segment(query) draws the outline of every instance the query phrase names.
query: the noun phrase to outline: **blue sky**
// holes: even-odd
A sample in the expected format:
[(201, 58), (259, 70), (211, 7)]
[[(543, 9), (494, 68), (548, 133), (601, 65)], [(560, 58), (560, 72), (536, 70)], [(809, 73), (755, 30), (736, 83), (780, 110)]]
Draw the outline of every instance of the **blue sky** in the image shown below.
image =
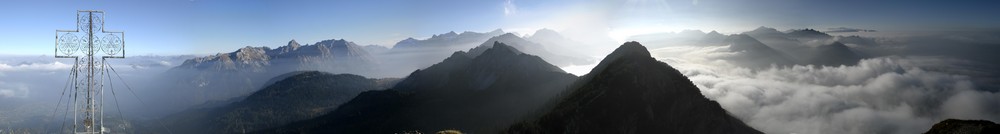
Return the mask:
[(0, 9), (6, 13), (0, 23), (0, 55), (52, 55), (54, 31), (58, 29), (73, 30), (75, 23), (73, 19), (77, 10), (103, 10), (107, 12), (106, 29), (125, 31), (128, 55), (142, 55), (207, 54), (232, 51), (242, 46), (279, 46), (294, 38), (301, 43), (311, 43), (326, 39), (346, 39), (364, 45), (373, 44), (390, 46), (396, 41), (409, 37), (423, 38), (450, 31), (490, 31), (498, 28), (524, 34), (540, 28), (551, 28), (584, 41), (593, 36), (611, 36), (616, 39), (635, 34), (676, 31), (687, 29), (718, 30), (731, 33), (749, 30), (762, 25), (781, 29), (849, 27), (887, 31), (926, 30), (979, 30), (1000, 28), (1000, 3), (987, 1), (891, 1), (749, 0), (611, 0), (429, 0), (329, 1), (307, 0), (187, 0), (151, 1), (100, 0), (96, 1), (50, 1), (46, 0), (26, 1), (3, 1)]

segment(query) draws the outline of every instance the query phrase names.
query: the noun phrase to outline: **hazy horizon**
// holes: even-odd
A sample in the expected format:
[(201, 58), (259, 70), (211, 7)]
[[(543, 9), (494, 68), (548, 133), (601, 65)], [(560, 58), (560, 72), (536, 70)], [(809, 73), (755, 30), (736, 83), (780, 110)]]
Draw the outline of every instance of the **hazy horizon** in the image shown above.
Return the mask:
[[(572, 81), (582, 84), (591, 77), (647, 78), (637, 76), (587, 75), (601, 64), (617, 64), (603, 59), (632, 40), (647, 50), (623, 50), (649, 58), (657, 64), (635, 68), (659, 69), (660, 62), (684, 76), (680, 80), (668, 75), (662, 82), (626, 83), (637, 85), (691, 84), (705, 98), (748, 126), (765, 133), (921, 133), (943, 119), (974, 119), (1000, 122), (1000, 58), (1000, 22), (998, 2), (968, 1), (825, 1), (621, 0), (604, 1), (592, 0), (450, 0), (324, 1), (304, 0), (270, 1), (265, 0), (59, 1), (1, 1), (0, 10), (9, 12), (0, 26), (0, 81), (0, 125), (34, 127), (59, 121), (56, 115), (65, 96), (75, 59), (55, 57), (54, 33), (58, 30), (75, 30), (78, 10), (100, 10), (106, 12), (104, 30), (125, 32), (125, 59), (109, 59), (107, 63), (115, 72), (100, 74), (118, 91), (114, 105), (107, 101), (106, 111), (117, 111), (107, 117), (121, 117), (127, 129), (153, 122), (182, 123), (187, 119), (174, 115), (208, 113), (205, 109), (224, 109), (242, 103), (263, 104), (312, 102), (309, 97), (277, 99), (244, 100), (265, 89), (278, 90), (299, 87), (271, 86), (282, 80), (318, 87), (365, 87), (347, 95), (336, 94), (336, 102), (288, 106), (313, 110), (306, 119), (318, 119), (361, 92), (407, 89), (472, 89), (537, 88), (545, 94), (524, 102), (539, 107), (561, 98), (561, 92), (572, 95)], [(353, 74), (348, 84), (319, 80), (319, 86), (310, 77), (290, 79), (303, 71), (316, 71), (334, 74)], [(497, 101), (497, 107), (512, 106), (524, 113), (538, 107), (524, 108), (513, 102)], [(558, 84), (520, 85), (547, 80), (538, 71), (554, 77)], [(246, 110), (225, 119), (248, 118), (256, 111)], [(444, 90), (429, 94), (448, 97)], [(489, 50), (494, 54), (476, 60)], [(415, 79), (399, 86), (394, 82)], [(507, 45), (500, 50), (493, 50), (500, 43)], [(488, 99), (494, 94), (475, 94)], [(427, 106), (437, 106), (436, 101), (427, 101)], [(534, 115), (508, 114), (513, 117)], [(656, 73), (664, 70), (642, 70)]]
[(222, 1), (179, 0), (175, 1), (96, 1), (92, 2), (72, 1), (10, 1), (1, 8), (13, 12), (24, 12), (9, 15), (5, 25), (0, 26), (5, 31), (0, 38), (9, 49), (0, 50), (1, 54), (35, 55), (47, 53), (52, 42), (40, 40), (50, 40), (53, 31), (59, 29), (73, 29), (73, 16), (77, 10), (102, 10), (108, 13), (107, 28), (126, 31), (132, 55), (159, 55), (210, 54), (231, 51), (244, 46), (280, 46), (292, 38), (305, 44), (330, 39), (345, 39), (363, 45), (380, 45), (389, 47), (406, 38), (425, 38), (450, 31), (460, 32), (467, 31), (486, 32), (498, 29), (521, 34), (529, 34), (538, 29), (547, 28), (566, 33), (570, 37), (586, 42), (624, 43), (624, 38), (633, 35), (666, 32), (677, 32), (687, 29), (733, 33), (752, 30), (757, 27), (766, 26), (783, 30), (809, 28), (822, 30), (841, 27), (896, 32), (921, 31), (958, 31), (991, 29), (1000, 31), (1000, 19), (989, 14), (1000, 10), (980, 3), (965, 1), (933, 2), (915, 1), (729, 1), (701, 0), (645, 0), (599, 1), (575, 0), (540, 1), (506, 0), (484, 1), (440, 0), (428, 1), (353, 1)]

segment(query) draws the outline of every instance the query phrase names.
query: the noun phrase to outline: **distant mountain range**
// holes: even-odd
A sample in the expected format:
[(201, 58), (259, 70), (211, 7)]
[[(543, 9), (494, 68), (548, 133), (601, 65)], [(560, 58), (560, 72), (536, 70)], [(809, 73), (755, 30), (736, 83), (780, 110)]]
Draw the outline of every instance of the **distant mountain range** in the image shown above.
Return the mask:
[[(341, 72), (361, 74), (366, 74), (373, 73), (378, 70), (367, 70), (376, 63), (372, 57), (364, 48), (346, 40), (341, 39), (339, 40), (326, 40), (310, 45), (301, 45), (293, 39), (287, 45), (273, 49), (266, 47), (247, 47), (241, 48), (234, 52), (228, 53), (221, 53), (209, 56), (191, 59), (186, 61), (174, 69), (189, 69), (201, 71), (226, 72), (258, 72), (296, 70), (322, 70), (332, 72)], [(322, 68), (325, 66), (335, 66), (330, 68)]]
[(795, 64), (791, 57), (775, 49), (764, 44), (752, 37), (744, 34), (736, 34), (728, 37), (724, 42), (728, 43), (730, 51), (736, 52), (740, 52), (739, 56), (728, 57), (730, 61), (744, 66), (759, 68), (764, 68), (772, 66), (770, 65), (786, 66)]
[(855, 36), (834, 36), (812, 29), (798, 29), (781, 32), (776, 29), (767, 27), (760, 27), (756, 29), (738, 34), (724, 35), (714, 31), (707, 33), (697, 30), (686, 30), (676, 33), (659, 33), (633, 36), (628, 39), (647, 43), (653, 48), (690, 45), (695, 46), (731, 46), (730, 51), (742, 53), (734, 57), (730, 57), (730, 61), (743, 66), (753, 68), (766, 68), (773, 64), (778, 66), (801, 65), (816, 65), (829, 66), (854, 65), (862, 59), (869, 56), (847, 45), (848, 44), (867, 46), (878, 44), (874, 39)]
[[(486, 38), (468, 51), (457, 51), (426, 68), (416, 69), (403, 79), (372, 79), (350, 74), (336, 74), (298, 70), (322, 69), (326, 72), (377, 75), (386, 63), (418, 58), (422, 55), (444, 51), (428, 48), (472, 47), (458, 42), (479, 39), (487, 34), (467, 32), (460, 34), (452, 32), (434, 36), (426, 40), (409, 39), (400, 42), (402, 46), (388, 48), (373, 46), (362, 47), (345, 40), (325, 40), (312, 45), (300, 45), (294, 40), (276, 50), (265, 47), (246, 47), (233, 52), (192, 59), (170, 71), (183, 84), (197, 85), (190, 89), (180, 89), (176, 95), (204, 95), (196, 97), (224, 100), (204, 104), (167, 117), (161, 120), (177, 132), (192, 133), (393, 133), (409, 131), (431, 132), (452, 129), (475, 133), (606, 133), (638, 132), (645, 133), (760, 133), (730, 115), (715, 102), (705, 98), (693, 84), (673, 68), (652, 58), (646, 48), (636, 42), (626, 43), (609, 55), (587, 75), (581, 78), (565, 72), (547, 60), (586, 62), (586, 58), (567, 56), (548, 51), (571, 46), (573, 41), (560, 39), (554, 31), (540, 31), (527, 38), (560, 45), (540, 44), (509, 33)], [(751, 51), (755, 52), (776, 51), (746, 35), (725, 36), (715, 32), (702, 35), (707, 39), (727, 38), (723, 42), (741, 42), (731, 47), (734, 51)], [(779, 52), (763, 53), (759, 58), (771, 58)], [(410, 55), (412, 57), (395, 59), (385, 57)], [(264, 84), (260, 90), (256, 90), (255, 84)], [(445, 44), (421, 44), (434, 41)], [(376, 55), (369, 51), (380, 51)]]
[(524, 38), (526, 40), (539, 44), (549, 52), (558, 57), (542, 56), (543, 58), (552, 63), (559, 66), (572, 65), (586, 65), (595, 63), (597, 59), (591, 57), (587, 57), (588, 53), (593, 53), (591, 49), (595, 46), (588, 46), (594, 44), (588, 44), (576, 41), (566, 37), (552, 29), (540, 29), (533, 34)]
[(716, 102), (705, 98), (694, 84), (678, 71), (666, 64), (655, 60), (649, 53), (646, 48), (637, 42), (627, 42), (610, 54), (588, 74), (581, 78), (571, 86), (566, 95), (560, 97), (552, 109), (536, 119), (513, 125), (504, 133), (728, 133), (761, 133), (731, 115)]
[(539, 30), (535, 35), (527, 38), (520, 37), (512, 33), (506, 33), (499, 29), (493, 31), (484, 33), (468, 32), (457, 33), (451, 32), (435, 35), (427, 39), (422, 40), (410, 38), (401, 41), (397, 43), (390, 49), (383, 51), (379, 48), (371, 48), (372, 50), (381, 51), (376, 57), (386, 66), (394, 67), (391, 69), (383, 69), (392, 76), (404, 76), (410, 71), (427, 67), (435, 63), (448, 57), (451, 52), (465, 50), (476, 47), (482, 47), (471, 51), (468, 53), (480, 53), (491, 46), (495, 42), (502, 42), (527, 53), (532, 55), (536, 55), (557, 66), (578, 65), (582, 65), (594, 63), (594, 59), (583, 55), (575, 45), (581, 44), (564, 37), (555, 31), (544, 29)]
[(498, 29), (489, 32), (481, 33), (467, 31), (460, 33), (450, 32), (442, 34), (438, 34), (426, 39), (420, 39), (408, 38), (398, 42), (391, 48), (375, 56), (381, 61), (383, 61), (385, 67), (391, 67), (391, 69), (384, 69), (385, 73), (399, 77), (409, 74), (411, 71), (427, 67), (448, 57), (452, 52), (464, 50), (474, 47), (484, 42), (488, 39), (506, 33), (502, 30)]
[(391, 89), (365, 92), (332, 112), (314, 119), (291, 124), (278, 128), (262, 131), (264, 133), (391, 133), (417, 130), (426, 132), (450, 129), (459, 129), (466, 132), (481, 133), (497, 132), (502, 128), (523, 118), (537, 110), (548, 100), (564, 89), (563, 87), (576, 78), (536, 56), (526, 54), (503, 43), (497, 42), (479, 55), (463, 52), (455, 52), (448, 58), (428, 68), (415, 71)]
[(453, 31), (447, 33), (434, 35), (427, 39), (421, 40), (410, 38), (405, 39), (395, 44), (391, 50), (392, 52), (411, 51), (433, 50), (438, 49), (451, 49), (449, 50), (439, 50), (444, 51), (452, 52), (465, 49), (482, 42), (486, 39), (506, 33), (501, 29), (496, 29), (496, 30), (484, 33), (480, 33), (467, 31), (460, 34)]
[(273, 49), (266, 47), (245, 47), (229, 53), (221, 53), (204, 57), (195, 58), (184, 61), (184, 63), (165, 72), (162, 78), (166, 84), (156, 87), (163, 91), (150, 96), (164, 100), (183, 100), (170, 102), (171, 107), (183, 107), (215, 101), (226, 100), (236, 97), (245, 96), (261, 88), (266, 81), (276, 76), (286, 73), (303, 70), (316, 70), (334, 73), (346, 73), (370, 76), (379, 76), (381, 72), (377, 61), (362, 47), (352, 42), (341, 39), (339, 40), (324, 40), (311, 45), (301, 45), (293, 39), (286, 45)]
[[(460, 33), (450, 32), (437, 35), (421, 40), (410, 38), (400, 41), (392, 49), (375, 45), (361, 46), (343, 39), (335, 40), (326, 40), (310, 44), (303, 45), (293, 39), (285, 45), (277, 48), (261, 47), (244, 47), (231, 52), (189, 59), (182, 64), (167, 71), (163, 81), (169, 82), (158, 87), (164, 92), (149, 96), (163, 100), (186, 100), (179, 102), (171, 102), (170, 107), (182, 107), (196, 105), (200, 107), (229, 103), (249, 94), (264, 86), (268, 79), (289, 72), (314, 70), (333, 73), (347, 73), (370, 77), (404, 77), (411, 71), (427, 67), (446, 58), (451, 52), (477, 47), (481, 47), (470, 51), (478, 54), (487, 48), (491, 47), (493, 42), (504, 42), (528, 54), (537, 55), (547, 61), (555, 61), (560, 65), (583, 64), (593, 63), (593, 59), (582, 56), (568, 56), (562, 53), (573, 49), (564, 47), (573, 45), (574, 41), (565, 38), (551, 30), (540, 30), (532, 39), (545, 41), (552, 44), (539, 44), (498, 29), (487, 33), (465, 32)], [(172, 109), (166, 109), (162, 111), (172, 111)]]
[(772, 28), (765, 27), (761, 27), (753, 31), (745, 32), (744, 33), (790, 56), (790, 59), (796, 60), (796, 64), (804, 65), (808, 64), (829, 66), (850, 65), (854, 65), (863, 58), (862, 54), (857, 53), (836, 39), (845, 39), (843, 38), (837, 38), (822, 32), (811, 29), (804, 29), (790, 30), (786, 33), (780, 32)]
[[(511, 33), (509, 33), (493, 37), (484, 42), (480, 45), (470, 50), (469, 53), (473, 55), (477, 55), (483, 52), (497, 42), (502, 42), (510, 46), (523, 51), (528, 54), (536, 55), (553, 64), (558, 66), (579, 65), (589, 64), (594, 62), (594, 59), (584, 56), (578, 55), (574, 56), (564, 55), (567, 53), (576, 53), (571, 51), (567, 51), (566, 49), (573, 48), (572, 44), (562, 44), (565, 43), (574, 43), (567, 39), (566, 39), (554, 32), (544, 29), (539, 31), (541, 35), (537, 34), (529, 39), (548, 41), (553, 44), (544, 45), (527, 40)], [(566, 52), (564, 53), (556, 53), (554, 52)], [(540, 37), (542, 36), (549, 36), (547, 37)]]
[(719, 45), (724, 45), (722, 42), (728, 37), (716, 31), (711, 31), (708, 33), (698, 30), (685, 30), (680, 32), (674, 33), (658, 33), (638, 35), (631, 36), (626, 40), (643, 42), (652, 48), (657, 48), (670, 46), (689, 45), (708, 45), (712, 46)]

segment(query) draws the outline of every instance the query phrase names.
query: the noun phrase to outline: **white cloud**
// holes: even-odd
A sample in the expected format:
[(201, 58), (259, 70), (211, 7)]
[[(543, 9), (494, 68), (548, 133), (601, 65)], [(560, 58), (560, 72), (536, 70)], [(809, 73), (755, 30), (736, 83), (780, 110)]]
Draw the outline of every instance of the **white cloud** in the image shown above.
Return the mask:
[(838, 27), (836, 28), (828, 28), (828, 30), (823, 32), (837, 33), (846, 32), (876, 32), (876, 30), (864, 29), (856, 28)]
[(0, 98), (22, 98), (27, 97), (30, 91), (27, 85), (23, 84), (9, 83), (0, 81)]
[(72, 64), (66, 64), (61, 62), (55, 61), (54, 62), (46, 63), (32, 63), (13, 65), (8, 64), (0, 63), (0, 71), (23, 71), (27, 70), (40, 71), (48, 71), (63, 70), (67, 70), (73, 66)]
[(717, 101), (732, 114), (752, 126), (767, 133), (922, 133), (936, 122), (947, 118), (980, 119), (1000, 121), (1000, 94), (976, 90), (976, 85), (972, 82), (970, 77), (934, 71), (939, 66), (960, 64), (961, 60), (935, 59), (940, 57), (885, 57), (862, 60), (856, 66), (810, 66), (774, 67), (767, 69), (755, 70), (735, 66), (716, 57), (734, 56), (739, 54), (723, 51), (726, 47), (669, 47), (653, 50), (654, 56), (678, 69), (700, 88), (706, 97)]
[(505, 0), (504, 5), (504, 14), (507, 16), (513, 15), (517, 13), (517, 8), (515, 4), (514, 5), (513, 0)]

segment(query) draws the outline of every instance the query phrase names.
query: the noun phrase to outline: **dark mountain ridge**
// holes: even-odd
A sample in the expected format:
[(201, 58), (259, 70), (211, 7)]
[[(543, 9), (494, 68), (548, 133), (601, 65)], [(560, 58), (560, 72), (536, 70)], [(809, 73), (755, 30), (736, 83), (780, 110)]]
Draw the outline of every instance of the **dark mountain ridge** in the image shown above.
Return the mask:
[(717, 103), (702, 96), (699, 89), (678, 71), (666, 64), (653, 59), (645, 47), (636, 42), (628, 42), (621, 46), (609, 55), (597, 66), (568, 90), (568, 94), (562, 97), (554, 107), (537, 119), (513, 125), (505, 133), (762, 133), (744, 124), (738, 119), (730, 115)]
[(728, 58), (734, 63), (748, 67), (757, 68), (767, 68), (772, 65), (781, 66), (786, 66), (795, 64), (795, 62), (790, 56), (786, 55), (782, 52), (770, 47), (750, 36), (743, 34), (739, 34), (735, 35), (731, 35), (724, 41), (730, 45), (729, 50), (735, 52), (740, 52), (740, 55)]
[(925, 134), (993, 134), (1000, 133), (1000, 125), (990, 121), (984, 120), (966, 120), (952, 119), (948, 119), (937, 123), (932, 126)]
[[(557, 52), (567, 52), (562, 49), (570, 49), (568, 48), (561, 48), (560, 45), (550, 44), (541, 44), (527, 40), (511, 33), (501, 35), (493, 37), (484, 42), (480, 45), (470, 50), (468, 53), (474, 56), (483, 53), (487, 49), (491, 48), (497, 42), (501, 42), (520, 51), (522, 51), (527, 54), (538, 56), (548, 62), (558, 66), (562, 66), (580, 64), (589, 64), (594, 62), (592, 59), (579, 56), (569, 56), (561, 54), (556, 54)], [(557, 51), (550, 51), (555, 50)]]
[(536, 56), (525, 54), (505, 44), (498, 42), (478, 56), (463, 52), (455, 52), (448, 58), (428, 68), (415, 71), (391, 89), (365, 92), (328, 114), (312, 119), (272, 129), (260, 131), (258, 133), (392, 133), (415, 130), (425, 132), (453, 129), (474, 133), (486, 133), (498, 131), (510, 124), (518, 121), (536, 111), (550, 98), (558, 93), (576, 77), (561, 70)]
[(481, 33), (467, 31), (460, 34), (451, 31), (447, 33), (442, 34), (432, 35), (432, 37), (422, 40), (412, 38), (408, 38), (396, 43), (390, 50), (394, 52), (411, 50), (416, 49), (422, 50), (427, 49), (436, 48), (438, 49), (448, 47), (468, 48), (467, 45), (482, 42), (491, 37), (497, 36), (506, 33), (501, 29), (497, 29), (489, 32)]
[(315, 70), (336, 73), (348, 73), (369, 76), (380, 76), (379, 65), (362, 47), (357, 45), (352, 42), (341, 39), (339, 40), (324, 40), (311, 45), (300, 45), (296, 40), (291, 40), (287, 45), (273, 49), (266, 47), (245, 47), (229, 53), (221, 53), (214, 55), (189, 59), (182, 64), (167, 71), (163, 74), (162, 81), (168, 83), (156, 87), (158, 92), (146, 96), (154, 100), (172, 100), (162, 103), (165, 109), (156, 111), (174, 111), (207, 102), (229, 100), (235, 97), (246, 96), (266, 85), (268, 80), (276, 76), (294, 71)]
[(481, 33), (467, 31), (460, 33), (451, 32), (435, 35), (426, 39), (420, 39), (408, 38), (398, 42), (391, 48), (376, 55), (376, 59), (383, 61), (381, 65), (388, 68), (382, 71), (389, 76), (398, 77), (406, 76), (414, 70), (425, 68), (430, 66), (448, 57), (452, 52), (469, 49), (475, 47), (490, 38), (504, 34), (504, 30), (498, 29), (493, 31)]

